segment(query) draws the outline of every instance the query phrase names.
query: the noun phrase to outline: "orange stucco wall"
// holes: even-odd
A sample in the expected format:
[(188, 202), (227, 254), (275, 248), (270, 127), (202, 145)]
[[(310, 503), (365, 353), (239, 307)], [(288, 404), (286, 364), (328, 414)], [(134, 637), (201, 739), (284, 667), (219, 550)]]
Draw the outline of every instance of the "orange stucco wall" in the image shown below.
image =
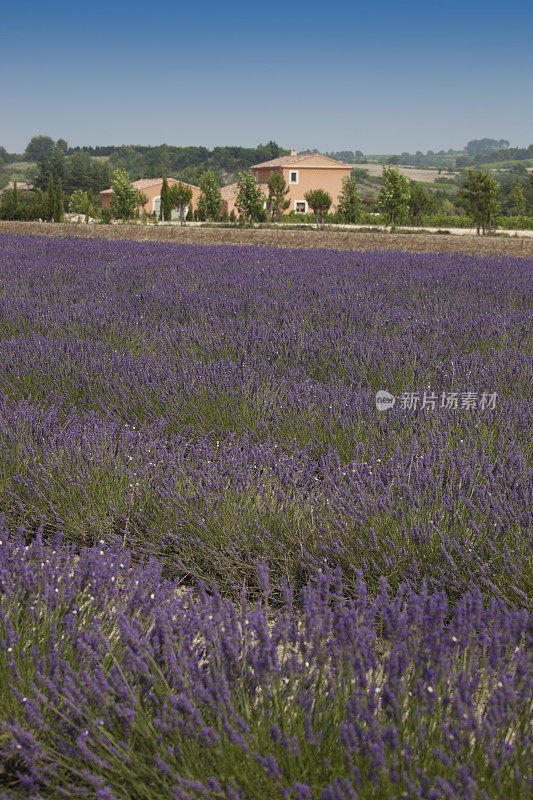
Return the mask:
[(230, 215), (233, 210), (235, 213), (238, 217), (238, 212), (236, 208), (236, 197), (223, 199), (223, 207), (228, 216)]
[[(323, 189), (331, 195), (333, 201), (332, 212), (337, 203), (343, 179), (350, 176), (351, 167), (344, 168), (338, 167), (330, 168), (325, 166), (309, 165), (309, 161), (305, 161), (305, 166), (267, 168), (251, 169), (259, 183), (265, 183), (274, 171), (281, 171), (289, 188), (289, 193), (286, 197), (291, 201), (287, 212), (294, 211), (296, 202), (305, 202), (305, 192), (315, 189)], [(290, 183), (290, 176), (291, 172), (297, 172), (298, 183)]]
[[(144, 211), (148, 214), (154, 213), (154, 200), (160, 197), (162, 185), (162, 181), (155, 185), (139, 190), (147, 199), (146, 205), (140, 207), (139, 214)], [(193, 210), (197, 207), (198, 198), (201, 193), (199, 187), (188, 184), (192, 190), (192, 200)], [(109, 208), (111, 204), (112, 193), (101, 193), (102, 208)], [(177, 179), (170, 178), (166, 180), (170, 186), (180, 183)]]

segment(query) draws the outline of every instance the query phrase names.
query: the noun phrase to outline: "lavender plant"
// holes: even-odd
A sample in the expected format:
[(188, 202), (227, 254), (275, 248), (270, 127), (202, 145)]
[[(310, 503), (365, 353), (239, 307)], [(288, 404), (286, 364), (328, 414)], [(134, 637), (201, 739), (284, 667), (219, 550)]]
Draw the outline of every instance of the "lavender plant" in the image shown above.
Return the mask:
[[(384, 576), (394, 588), (404, 581), (460, 595), (475, 582), (487, 596), (499, 593), (513, 603), (526, 603), (531, 591), (531, 278), (531, 260), (454, 254), (370, 253), (183, 246), (169, 244), (0, 236), (2, 272), (0, 363), (0, 442), (3, 454), (0, 505), (9, 521), (28, 530), (60, 531), (79, 545), (118, 535), (138, 552), (164, 559), (168, 575), (218, 581), (226, 593), (254, 580), (254, 560), (268, 556), (273, 584), (279, 589), (284, 576), (300, 583), (317, 568), (342, 566), (347, 582), (358, 568), (374, 592)], [(497, 408), (465, 410), (447, 408), (377, 411), (373, 397), (380, 387), (398, 395), (403, 391), (496, 391)]]
[(5, 528), (0, 535), (0, 717), (4, 720), (0, 737), (1, 782), (5, 797), (138, 799), (165, 798), (318, 798), (325, 800), (352, 798), (524, 798), (530, 789), (530, 723), (533, 688), (531, 615), (494, 599), (486, 605), (475, 587), (451, 608), (444, 593), (415, 592), (405, 585), (393, 596), (384, 581), (373, 599), (360, 575), (355, 588), (347, 594), (339, 571), (317, 575), (296, 598), (290, 584), (284, 586), (284, 603), (272, 614), (268, 573), (264, 565), (257, 567), (262, 599), (252, 604), (244, 593), (237, 602), (201, 588), (195, 594), (163, 579), (156, 561), (133, 565), (131, 554), (114, 543), (76, 551), (59, 538), (46, 545), (40, 531), (29, 547), (22, 532), (11, 534)]
[[(0, 798), (140, 800), (159, 798), (278, 798), (336, 800), (347, 798), (523, 798), (531, 791), (531, 546), (533, 475), (531, 452), (531, 260), (454, 254), (370, 253), (186, 246), (0, 235), (0, 510), (4, 519), (0, 534)], [(497, 403), (489, 407), (375, 408), (377, 389), (393, 393), (496, 392)]]

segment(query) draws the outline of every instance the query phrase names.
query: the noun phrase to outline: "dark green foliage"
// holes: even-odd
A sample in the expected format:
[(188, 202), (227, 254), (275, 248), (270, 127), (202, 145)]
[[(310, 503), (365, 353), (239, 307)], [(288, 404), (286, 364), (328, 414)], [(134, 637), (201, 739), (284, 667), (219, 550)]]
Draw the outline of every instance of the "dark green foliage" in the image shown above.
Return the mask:
[(417, 225), (421, 225), (423, 221), (423, 217), (430, 213), (433, 209), (434, 205), (432, 198), (420, 183), (415, 182), (411, 182), (410, 188), (409, 205), (409, 215), (411, 223)]
[(198, 215), (200, 220), (206, 220), (217, 221), (220, 215), (222, 204), (221, 192), (219, 183), (213, 171), (210, 169), (204, 172), (200, 180), (200, 184), (201, 194), (198, 201)]
[(290, 200), (285, 197), (289, 192), (289, 188), (286, 184), (282, 171), (272, 173), (267, 182), (269, 191), (268, 204), (272, 220), (278, 220), (281, 216), (290, 206)]
[(40, 188), (44, 188), (47, 184), (49, 175), (52, 174), (54, 179), (54, 183), (57, 184), (58, 180), (64, 181), (66, 176), (66, 157), (63, 151), (56, 149), (49, 155), (43, 153), (37, 161), (37, 175), (35, 179), (35, 185)]
[(181, 224), (184, 224), (186, 216), (192, 210), (192, 206), (191, 202), (192, 198), (192, 188), (181, 182), (172, 186), (169, 193), (169, 199), (171, 210), (175, 208), (178, 212)]
[(332, 203), (332, 198), (327, 191), (320, 189), (315, 189), (305, 193), (304, 197), (310, 207), (315, 215), (317, 225), (323, 225), (324, 221), (324, 216), (327, 214)]
[(406, 177), (396, 168), (392, 166), (383, 166), (383, 184), (379, 196), (379, 209), (384, 216), (388, 224), (393, 225), (401, 224), (406, 222), (408, 218), (408, 208), (410, 193), (409, 183)]
[(160, 201), (160, 205), (159, 220), (170, 221), (172, 208), (171, 204), (170, 191), (168, 184), (167, 178), (164, 176), (161, 190)]
[(63, 222), (64, 218), (64, 201), (62, 188), (61, 179), (59, 179), (55, 191), (54, 200), (54, 204), (53, 219), (55, 223)]
[(327, 157), (346, 163), (360, 162), (364, 161), (364, 156), (363, 152), (359, 150), (354, 151), (350, 151), (340, 151), (325, 153)]
[(354, 178), (358, 181), (366, 181), (370, 178), (368, 169), (360, 168), (353, 168), (350, 173), (352, 178)]
[(239, 212), (241, 222), (248, 223), (263, 221), (266, 217), (264, 208), (265, 198), (254, 176), (250, 170), (246, 170), (239, 175), (237, 196), (236, 201), (236, 206)]
[(134, 217), (139, 207), (146, 203), (146, 197), (132, 185), (129, 175), (123, 170), (118, 169), (113, 173), (112, 184), (113, 194), (111, 199), (112, 211), (115, 217), (121, 219), (130, 219)]
[(489, 138), (484, 138), (482, 139), (475, 139), (468, 142), (465, 148), (466, 152), (471, 156), (477, 155), (480, 153), (491, 152), (495, 150), (509, 148), (510, 142), (503, 139), (497, 140)]
[(91, 191), (76, 190), (71, 196), (69, 203), (69, 210), (74, 213), (83, 214), (87, 217), (97, 217), (98, 209), (97, 203)]
[(106, 207), (102, 209), (101, 217), (102, 223), (109, 224), (111, 223), (111, 217), (112, 219), (111, 210), (107, 207)]
[(47, 191), (46, 210), (46, 217), (47, 221), (51, 221), (53, 217), (54, 211), (54, 184), (53, 175), (50, 173), (48, 181)]
[(127, 170), (134, 179), (160, 176), (163, 165), (169, 177), (174, 177), (194, 185), (199, 185), (200, 176), (208, 169), (212, 170), (220, 181), (223, 176), (226, 183), (232, 182), (242, 170), (250, 167), (255, 164), (285, 155), (289, 152), (271, 141), (264, 145), (259, 145), (255, 148), (249, 148), (233, 146), (216, 147), (211, 150), (204, 147), (179, 147), (163, 144), (156, 147), (138, 145), (114, 147), (87, 147), (78, 149), (91, 156), (108, 157), (112, 167), (120, 167)]
[(42, 156), (49, 158), (53, 153), (55, 146), (55, 142), (50, 136), (42, 135), (33, 136), (29, 142), (24, 153), (25, 159), (29, 161), (38, 161)]
[(111, 182), (111, 171), (107, 161), (93, 159), (88, 154), (78, 151), (67, 157), (62, 149), (56, 149), (49, 155), (42, 156), (37, 162), (37, 174), (34, 181), (36, 186), (44, 189), (47, 185), (49, 174), (53, 175), (55, 183), (60, 177), (66, 194), (70, 194), (76, 190), (91, 191), (96, 194), (110, 186)]
[(500, 210), (498, 199), (499, 188), (498, 184), (491, 174), (482, 170), (474, 171), (469, 169), (467, 178), (463, 183), (460, 195), (465, 201), (469, 212), (477, 229), (477, 234), (480, 235), (480, 229), (484, 235), (486, 230), (491, 231), (494, 221)]
[(0, 219), (5, 220), (16, 220), (29, 221), (42, 219), (46, 219), (46, 200), (44, 195), (40, 190), (34, 191), (20, 191), (17, 186), (16, 190), (14, 188), (6, 192), (2, 197), (0, 204)]
[(343, 180), (342, 186), (337, 207), (338, 214), (341, 221), (350, 224), (354, 224), (360, 222), (362, 211), (362, 203), (357, 190), (357, 182), (355, 177), (350, 177)]
[(514, 210), (517, 215), (521, 215), (525, 213), (526, 207), (526, 202), (523, 190), (521, 183), (517, 181), (513, 187), (511, 194), (512, 198), (513, 206)]

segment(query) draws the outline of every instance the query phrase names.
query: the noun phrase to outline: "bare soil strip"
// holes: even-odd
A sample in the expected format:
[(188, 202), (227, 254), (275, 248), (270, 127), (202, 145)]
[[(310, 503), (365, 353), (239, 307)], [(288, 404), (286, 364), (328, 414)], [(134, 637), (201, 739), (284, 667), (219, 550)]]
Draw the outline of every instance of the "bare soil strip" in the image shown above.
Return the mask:
[(142, 241), (167, 241), (203, 245), (252, 245), (268, 247), (314, 248), (368, 250), (391, 249), (418, 252), (467, 252), (483, 254), (499, 253), (514, 256), (533, 257), (533, 239), (497, 236), (479, 237), (421, 233), (391, 233), (384, 231), (352, 231), (289, 229), (248, 229), (213, 227), (188, 227), (157, 225), (115, 225), (0, 221), (0, 233), (12, 233), (57, 236), (94, 237), (109, 239), (128, 239)]

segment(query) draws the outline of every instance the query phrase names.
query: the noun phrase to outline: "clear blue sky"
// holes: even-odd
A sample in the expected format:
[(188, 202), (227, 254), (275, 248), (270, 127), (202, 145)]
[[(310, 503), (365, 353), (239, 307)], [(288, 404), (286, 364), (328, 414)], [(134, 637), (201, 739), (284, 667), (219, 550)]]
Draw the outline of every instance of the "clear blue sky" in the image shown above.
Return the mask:
[(529, 0), (448, 0), (444, 2), (370, 2), (303, 3), (197, 2), (77, 1), (3, 3), (0, 32), (0, 145), (19, 153), (33, 134), (45, 133), (73, 144), (98, 144), (253, 145), (273, 139), (285, 147), (362, 150), (368, 154), (462, 147), (470, 138), (508, 138), (512, 145), (523, 146), (533, 142), (533, 3)]

